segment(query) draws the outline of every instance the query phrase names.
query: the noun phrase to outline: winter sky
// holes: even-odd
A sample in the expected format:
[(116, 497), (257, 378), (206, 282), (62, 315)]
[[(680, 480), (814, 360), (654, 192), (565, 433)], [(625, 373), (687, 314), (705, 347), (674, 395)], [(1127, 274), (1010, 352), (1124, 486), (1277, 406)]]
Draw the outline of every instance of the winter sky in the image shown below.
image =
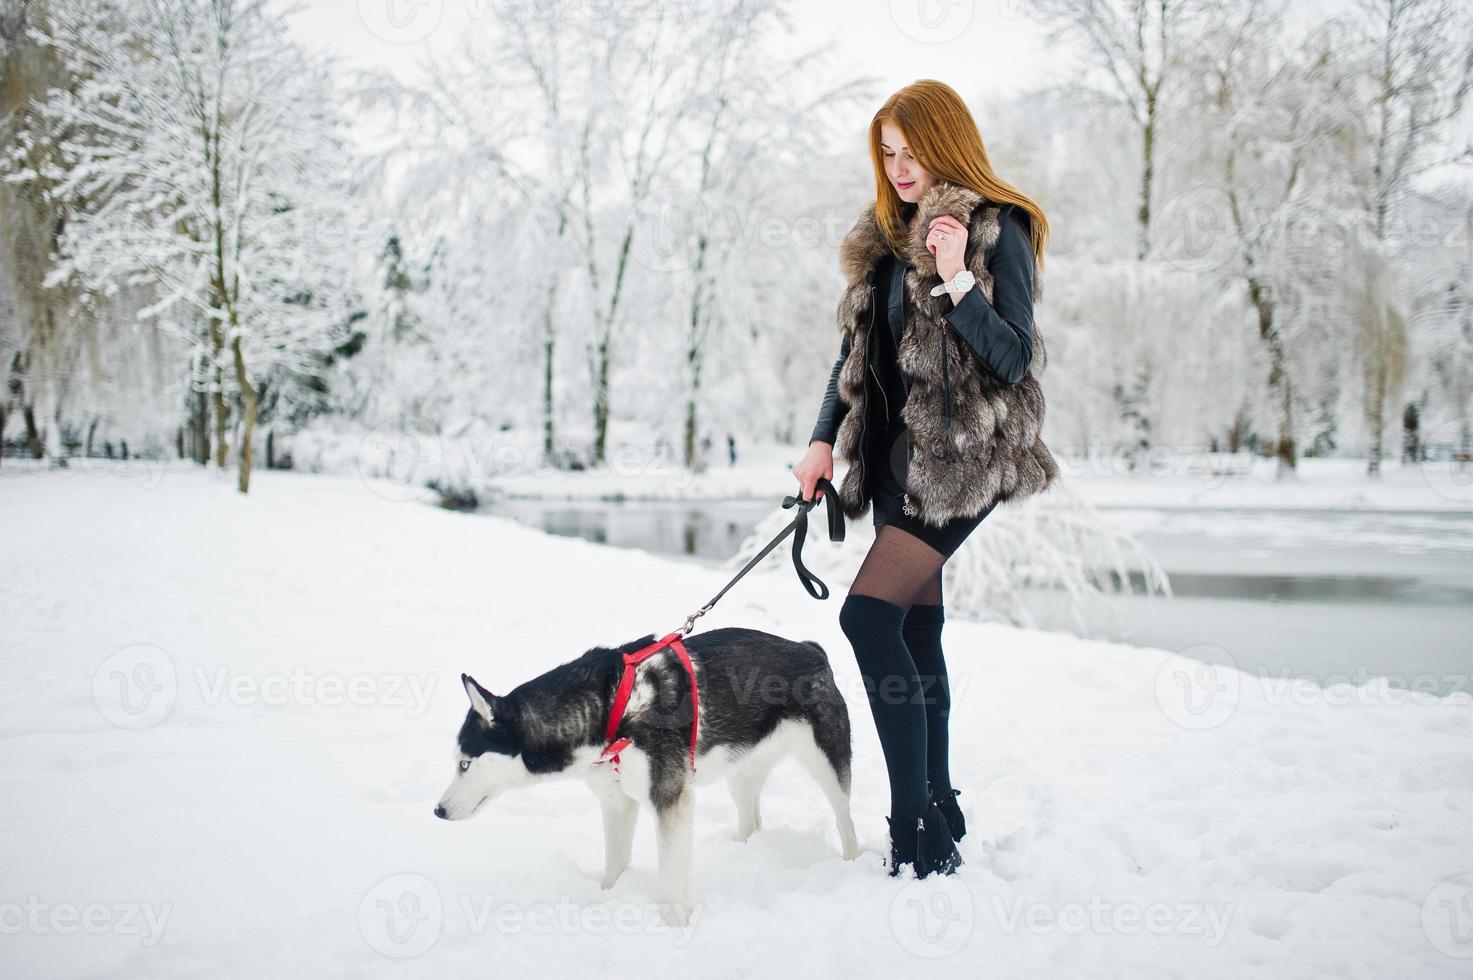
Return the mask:
[[(1081, 63), (1075, 48), (1069, 44), (1049, 45), (1040, 20), (1032, 15), (1030, 0), (796, 0), (789, 6), (795, 27), (789, 42), (796, 52), (836, 38), (836, 73), (877, 75), (886, 94), (920, 78), (937, 78), (950, 84), (975, 107), (1019, 89), (1077, 77)], [(413, 78), (422, 59), (447, 51), (469, 30), (489, 17), (492, 4), (516, 0), (275, 0), (280, 10), (296, 9), (290, 20), (302, 40), (338, 55), (346, 68), (385, 69), (407, 80)], [(1290, 0), (1290, 19), (1307, 24), (1352, 8), (1355, 0)], [(574, 9), (619, 9), (619, 4), (645, 0), (524, 0), (529, 4), (559, 3)], [(854, 107), (853, 129), (860, 133), (867, 126), (872, 108)], [(1460, 126), (1465, 138), (1473, 133), (1472, 106)], [(676, 7), (699, 0), (667, 0)], [(986, 119), (978, 119), (986, 139)]]
[[(894, 90), (918, 78), (941, 78), (966, 96), (979, 93), (994, 94), (1071, 75), (1077, 68), (1072, 51), (1050, 49), (1039, 21), (1031, 15), (1029, 0), (796, 0), (790, 7), (794, 21), (793, 44), (796, 50), (836, 37), (839, 56), (851, 69), (880, 76)], [(303, 39), (336, 52), (354, 67), (383, 68), (408, 75), (426, 53), (446, 50), (476, 21), (487, 17), (494, 0), (277, 0), (282, 9), (299, 8), (292, 20)], [(1290, 7), (1293, 18), (1308, 20), (1350, 7), (1352, 0), (1294, 0)], [(625, 0), (583, 0), (579, 7), (617, 9)], [(697, 0), (668, 0), (675, 8)], [(555, 0), (524, 0), (531, 5)]]

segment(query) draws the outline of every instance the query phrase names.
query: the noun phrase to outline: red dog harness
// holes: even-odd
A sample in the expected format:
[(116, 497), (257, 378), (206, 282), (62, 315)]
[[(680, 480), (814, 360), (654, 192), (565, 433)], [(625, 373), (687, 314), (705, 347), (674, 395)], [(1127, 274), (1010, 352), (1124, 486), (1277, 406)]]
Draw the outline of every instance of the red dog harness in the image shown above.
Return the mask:
[(692, 722), (689, 751), (691, 773), (695, 773), (695, 759), (699, 717), (697, 684), (694, 669), (685, 647), (680, 638), (683, 634), (683, 630), (676, 630), (637, 651), (622, 654), (624, 668), (615, 696), (606, 731), (606, 745), (595, 764), (612, 760), (614, 772), (619, 772), (619, 752), (633, 742), (628, 736), (614, 740), (631, 695), (636, 673), (636, 665), (670, 646), (676, 651), (690, 679), (692, 706)]

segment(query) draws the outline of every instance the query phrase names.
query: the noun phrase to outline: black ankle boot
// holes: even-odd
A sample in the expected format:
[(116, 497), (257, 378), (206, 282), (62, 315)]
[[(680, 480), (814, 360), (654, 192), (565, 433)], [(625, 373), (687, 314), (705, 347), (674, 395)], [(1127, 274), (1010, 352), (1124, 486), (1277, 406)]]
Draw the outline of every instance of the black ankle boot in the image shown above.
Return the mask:
[(891, 837), (890, 876), (899, 876), (901, 864), (911, 864), (915, 877), (923, 878), (934, 872), (950, 874), (963, 863), (945, 818), (936, 804), (931, 802), (924, 817), (897, 819), (887, 816)]
[(960, 793), (960, 789), (951, 789), (939, 795), (932, 794), (931, 801), (936, 803), (952, 833), (953, 840), (959, 841), (965, 836), (966, 828), (963, 814), (955, 798)]

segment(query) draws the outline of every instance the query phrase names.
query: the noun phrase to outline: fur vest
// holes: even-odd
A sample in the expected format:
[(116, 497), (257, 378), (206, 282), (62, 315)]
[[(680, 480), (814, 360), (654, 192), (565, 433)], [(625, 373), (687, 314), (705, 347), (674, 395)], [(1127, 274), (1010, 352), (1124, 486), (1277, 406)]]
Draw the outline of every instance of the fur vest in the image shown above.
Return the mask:
[[(946, 213), (969, 229), (964, 261), (989, 303), (994, 282), (984, 260), (1000, 233), (1000, 208), (966, 187), (939, 179), (919, 200), (903, 256), (912, 266), (905, 273), (905, 331), (898, 349), (898, 365), (910, 389), (901, 413), (907, 432), (904, 463), (895, 460), (895, 469), (905, 488), (905, 512), (934, 527), (959, 516), (975, 516), (994, 504), (1046, 490), (1059, 474), (1056, 460), (1040, 438), (1045, 406), (1039, 379), (1046, 365), (1045, 345), (1035, 322), (1028, 375), (1012, 386), (997, 380), (941, 316), (954, 305), (947, 294), (931, 297), (930, 290), (943, 281), (925, 244), (929, 221)], [(844, 513), (854, 520), (869, 511), (872, 479), (865, 478), (868, 366), (872, 354), (867, 332), (874, 323), (875, 288), (868, 275), (888, 249), (870, 203), (842, 241), (839, 258), (847, 284), (837, 310), (838, 327), (851, 335), (851, 348), (839, 371), (838, 395), (849, 407), (836, 435), (835, 456), (849, 465), (838, 491)], [(1041, 277), (1035, 273), (1032, 298), (1036, 304), (1042, 296)]]

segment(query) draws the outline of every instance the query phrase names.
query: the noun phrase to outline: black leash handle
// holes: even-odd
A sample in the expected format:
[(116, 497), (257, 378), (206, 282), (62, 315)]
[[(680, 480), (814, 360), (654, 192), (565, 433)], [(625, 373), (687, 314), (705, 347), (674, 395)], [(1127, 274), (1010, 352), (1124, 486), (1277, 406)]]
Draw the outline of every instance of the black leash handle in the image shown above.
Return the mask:
[(798, 510), (791, 522), (744, 566), (719, 592), (699, 610), (689, 616), (680, 631), (684, 635), (690, 632), (696, 619), (705, 614), (734, 584), (796, 528), (792, 553), (795, 568), (801, 582), (810, 595), (819, 600), (827, 599), (830, 593), (828, 587), (802, 563), (801, 551), (807, 535), (808, 513), (818, 502), (818, 490), (822, 491), (827, 510), (829, 539), (833, 542), (842, 542), (845, 537), (845, 519), (837, 492), (827, 478), (819, 477), (815, 486), (815, 497), (810, 501), (794, 495), (785, 496), (781, 506), (786, 509), (796, 506)]
[[(801, 552), (807, 533), (808, 511), (816, 505), (818, 489), (823, 491), (823, 498), (827, 503), (827, 510), (830, 541), (843, 542), (845, 533), (845, 521), (837, 494), (829, 480), (820, 476), (815, 486), (815, 499), (806, 501), (799, 497), (790, 495), (785, 497), (782, 505), (784, 509), (797, 505), (798, 509), (791, 526), (795, 528), (792, 556), (796, 572), (805, 589), (816, 599), (823, 600), (829, 596), (828, 587), (807, 569), (801, 558)], [(813, 587), (813, 583), (817, 583), (818, 591)]]

